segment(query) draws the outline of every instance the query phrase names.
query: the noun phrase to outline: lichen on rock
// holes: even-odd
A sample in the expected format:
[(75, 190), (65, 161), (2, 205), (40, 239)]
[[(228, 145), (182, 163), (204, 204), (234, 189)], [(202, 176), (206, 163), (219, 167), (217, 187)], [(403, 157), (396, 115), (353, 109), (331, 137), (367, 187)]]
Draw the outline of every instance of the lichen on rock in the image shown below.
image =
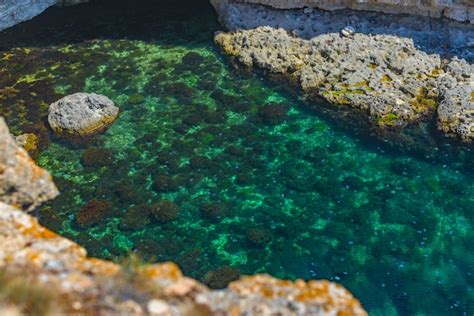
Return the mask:
[[(388, 121), (381, 119), (392, 112), (390, 124), (402, 126), (419, 120), (434, 108), (423, 103), (416, 107), (412, 105), (420, 91), (432, 91), (437, 81), (430, 75), (440, 64), (440, 56), (430, 55), (416, 49), (412, 40), (393, 36), (356, 34), (349, 38), (334, 33), (324, 34), (307, 40), (293, 36), (283, 29), (276, 29), (269, 27), (259, 27), (255, 29), (238, 31), (233, 33), (221, 33), (215, 36), (216, 43), (229, 55), (235, 57), (236, 61), (246, 67), (264, 70), (270, 73), (284, 76), (299, 86), (307, 94), (320, 96), (335, 105), (342, 105), (365, 112), (374, 125), (384, 127)], [(428, 97), (436, 100), (436, 93)]]
[[(222, 22), (232, 32), (215, 34), (215, 42), (236, 66), (249, 71), (262, 71), (277, 82), (285, 81), (297, 92), (302, 91), (311, 108), (322, 108), (322, 103), (318, 100), (324, 99), (330, 106), (321, 110), (348, 125), (360, 127), (384, 139), (389, 136), (404, 142), (404, 127), (414, 130), (423, 138), (427, 137), (426, 126), (437, 120), (441, 132), (467, 143), (471, 143), (474, 125), (470, 117), (473, 107), (473, 65), (464, 59), (455, 57), (443, 62), (441, 56), (454, 53), (471, 60), (473, 55), (459, 44), (474, 35), (473, 27), (452, 22), (444, 27), (441, 23), (422, 18), (418, 21), (404, 17), (396, 19), (387, 15), (387, 22), (372, 13), (361, 13), (356, 16), (344, 16), (353, 12), (324, 12), (316, 10), (276, 10), (268, 7), (239, 3), (231, 1), (219, 9)], [(351, 36), (343, 36), (337, 26), (342, 27), (344, 23), (354, 23), (361, 31), (351, 27)], [(447, 41), (446, 48), (432, 46), (435, 36)], [(447, 35), (449, 32), (459, 34), (461, 40), (457, 41)], [(433, 29), (422, 34), (419, 30), (433, 24)], [(405, 141), (412, 142), (409, 135)]]
[(59, 193), (51, 178), (49, 173), (35, 165), (34, 161), (29, 157), (26, 151), (18, 146), (9, 131), (4, 119), (0, 117), (0, 201), (26, 209), (31, 210), (38, 206), (43, 202), (55, 198)]

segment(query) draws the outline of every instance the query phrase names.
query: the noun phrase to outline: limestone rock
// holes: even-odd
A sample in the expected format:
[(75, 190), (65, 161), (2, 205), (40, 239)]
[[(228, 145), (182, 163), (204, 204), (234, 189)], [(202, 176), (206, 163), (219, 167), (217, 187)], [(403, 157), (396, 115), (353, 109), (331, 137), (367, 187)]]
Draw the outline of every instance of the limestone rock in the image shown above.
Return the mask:
[(20, 23), (31, 19), (40, 14), (45, 10), (53, 5), (66, 6), (73, 5), (89, 1), (87, 0), (2, 0), (0, 3), (0, 31)]
[(474, 140), (474, 66), (466, 63), (464, 60), (460, 60), (455, 58), (445, 66), (446, 73), (439, 78), (439, 83), (440, 97), (441, 101), (438, 108), (438, 126), (440, 130), (451, 136), (461, 140), (462, 142), (469, 143)]
[(363, 316), (367, 315), (366, 311), (362, 308), (358, 300), (353, 297), (348, 291), (338, 284), (327, 281), (308, 281), (298, 280), (294, 282), (285, 280), (280, 280), (267, 275), (245, 276), (237, 281), (231, 283), (226, 290), (198, 295), (198, 302), (210, 306), (211, 311), (219, 315), (224, 315), (230, 311), (234, 311), (236, 315), (317, 315), (321, 316), (338, 315), (344, 315)]
[(49, 108), (48, 121), (51, 128), (59, 135), (69, 137), (85, 137), (95, 135), (105, 131), (115, 120), (119, 114), (119, 108), (114, 105), (113, 101), (102, 95), (82, 93), (77, 93), (65, 97), (51, 104)]
[(367, 314), (357, 299), (341, 286), (327, 281), (284, 281), (265, 275), (246, 277), (232, 283), (226, 290), (211, 291), (199, 282), (184, 276), (175, 264), (169, 263), (139, 266), (132, 271), (114, 263), (87, 257), (86, 251), (78, 245), (52, 232), (38, 224), (36, 219), (20, 210), (0, 202), (0, 268), (12, 275), (19, 275), (58, 293), (63, 298), (55, 304), (64, 314), (99, 315), (222, 315), (311, 315), (319, 316), (342, 315), (367, 316)]
[(37, 206), (46, 201), (54, 198), (58, 195), (58, 191), (51, 178), (49, 173), (35, 165), (34, 161), (30, 158), (25, 150), (17, 146), (6, 125), (4, 119), (0, 117), (0, 201), (13, 205), (28, 209), (32, 209)]
[(468, 21), (474, 24), (474, 4), (472, 1), (458, 0), (447, 1), (443, 0), (421, 1), (391, 0), (339, 0), (335, 1), (319, 0), (210, 0), (218, 12), (222, 13), (222, 9), (230, 3), (239, 2), (254, 4), (259, 4), (273, 7), (279, 9), (310, 8), (316, 8), (326, 10), (337, 10), (346, 9), (370, 11), (374, 11), (395, 14), (406, 14), (427, 16), (440, 18), (441, 17), (463, 22)]
[(38, 154), (39, 150), (39, 140), (37, 135), (33, 133), (26, 133), (15, 137), (15, 141), (17, 145), (25, 149), (29, 155), (33, 158)]
[(342, 37), (336, 33), (323, 34), (308, 40), (290, 35), (286, 30), (263, 26), (248, 30), (242, 30), (231, 33), (220, 33), (216, 35), (215, 41), (225, 53), (231, 56), (241, 65), (249, 69), (256, 68), (275, 75), (283, 76), (298, 86), (308, 95), (317, 95), (338, 106), (343, 105), (365, 114), (375, 127), (382, 128), (389, 126), (403, 126), (420, 120), (435, 111), (437, 98), (435, 74), (440, 66), (440, 56), (427, 54), (415, 48), (413, 40), (389, 35), (369, 35), (356, 33), (353, 37)]

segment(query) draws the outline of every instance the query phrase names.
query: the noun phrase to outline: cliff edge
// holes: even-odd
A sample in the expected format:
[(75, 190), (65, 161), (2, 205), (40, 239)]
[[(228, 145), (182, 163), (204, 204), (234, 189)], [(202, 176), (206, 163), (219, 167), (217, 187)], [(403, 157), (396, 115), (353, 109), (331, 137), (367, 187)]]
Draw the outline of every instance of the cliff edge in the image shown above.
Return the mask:
[(474, 2), (471, 0), (443, 0), (423, 1), (417, 0), (413, 1), (397, 0), (300, 0), (210, 0), (220, 15), (226, 11), (226, 7), (231, 3), (236, 3), (259, 4), (268, 6), (279, 9), (315, 8), (329, 11), (347, 9), (363, 11), (371, 11), (395, 14), (403, 14), (418, 15), (439, 18), (445, 18), (457, 21), (464, 22), (474, 23)]

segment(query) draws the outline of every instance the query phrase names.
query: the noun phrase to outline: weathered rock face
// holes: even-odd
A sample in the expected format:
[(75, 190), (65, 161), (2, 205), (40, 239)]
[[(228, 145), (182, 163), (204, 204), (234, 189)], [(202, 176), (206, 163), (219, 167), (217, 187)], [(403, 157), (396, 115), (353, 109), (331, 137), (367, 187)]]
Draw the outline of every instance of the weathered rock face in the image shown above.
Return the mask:
[[(458, 21), (468, 21), (474, 24), (474, 3), (470, 0), (438, 0), (426, 1), (418, 0), (414, 1), (398, 0), (334, 0), (332, 1), (324, 0), (215, 0), (209, 0), (221, 15), (227, 11), (227, 5), (230, 3), (248, 3), (265, 5), (280, 9), (288, 9), (308, 7), (329, 10), (347, 9), (373, 11), (396, 14), (401, 13), (415, 15), (421, 15), (433, 17), (443, 17)], [(87, 2), (90, 0), (4, 0), (0, 5), (0, 31), (32, 18), (40, 14), (49, 7), (54, 5), (65, 6), (75, 5), (81, 3)]]
[(216, 43), (228, 54), (236, 57), (239, 62), (247, 67), (262, 69), (270, 73), (287, 76), (292, 82), (296, 82), (307, 94), (315, 93), (333, 104), (346, 105), (357, 110), (366, 111), (374, 125), (403, 125), (417, 120), (428, 112), (434, 110), (436, 93), (432, 91), (436, 84), (434, 76), (441, 62), (438, 56), (430, 56), (416, 49), (412, 40), (381, 35), (371, 36), (356, 34), (353, 38), (343, 37), (336, 33), (322, 35), (309, 40), (305, 40), (289, 35), (285, 30), (262, 27), (256, 29), (228, 34), (222, 33), (215, 36)]
[(39, 140), (37, 135), (33, 133), (26, 133), (15, 137), (15, 143), (24, 149), (25, 149), (30, 156), (30, 157), (35, 158), (39, 152), (40, 148)]
[(15, 25), (22, 22), (30, 19), (36, 16), (42, 12), (49, 7), (55, 4), (57, 0), (42, 0), (38, 1), (24, 0), (8, 0), (0, 2), (0, 31), (7, 28)]
[[(423, 18), (410, 19), (403, 23), (393, 16), (381, 17), (373, 13), (344, 16), (346, 13), (299, 10), (279, 10), (261, 6), (238, 4), (230, 4), (222, 22), (234, 32), (216, 34), (215, 41), (236, 64), (250, 70), (262, 70), (277, 80), (284, 79), (301, 90), (310, 99), (316, 96), (336, 106), (331, 110), (335, 116), (339, 112), (347, 122), (356, 125), (365, 125), (364, 121), (369, 121), (377, 135), (385, 138), (389, 129), (392, 136), (402, 137), (402, 127), (409, 125), (413, 127), (432, 120), (438, 116), (439, 128), (445, 135), (452, 136), (467, 143), (472, 141), (472, 120), (473, 66), (464, 60), (453, 57), (452, 62), (442, 62), (440, 56), (458, 55), (472, 61), (474, 57), (471, 50), (466, 48), (467, 38), (474, 37), (474, 27), (453, 22), (444, 30), (443, 23)], [(447, 34), (457, 34), (465, 40), (459, 41)], [(444, 48), (437, 44), (440, 37), (447, 44)], [(345, 28), (350, 31), (344, 36), (340, 31)], [(356, 31), (352, 36), (353, 29), (346, 26), (353, 25)], [(419, 32), (429, 26), (431, 31)]]
[(52, 103), (49, 108), (48, 121), (51, 128), (59, 135), (71, 138), (92, 136), (105, 131), (115, 120), (119, 114), (119, 108), (114, 105), (113, 101), (104, 96), (96, 94), (77, 93), (65, 97), (56, 102)]
[(48, 8), (56, 4), (63, 6), (73, 5), (89, 1), (87, 0), (4, 0), (0, 2), (0, 31), (25, 21), (29, 20), (38, 15)]
[(448, 135), (459, 139), (465, 142), (472, 142), (474, 139), (474, 65), (466, 63), (464, 60), (460, 60), (455, 58), (448, 63), (445, 67), (447, 73), (439, 80), (443, 83), (438, 85), (440, 87), (442, 97), (438, 109), (438, 127)]
[(48, 172), (36, 166), (25, 150), (17, 146), (9, 131), (3, 118), (0, 117), (0, 201), (23, 208), (31, 210), (43, 202), (54, 198), (58, 195), (58, 191), (52, 180)]
[(317, 8), (325, 10), (334, 10), (345, 9), (373, 11), (396, 14), (404, 13), (402, 14), (420, 15), (434, 17), (443, 17), (458, 21), (474, 23), (474, 3), (469, 0), (440, 0), (426, 1), (416, 0), (412, 1), (400, 0), (334, 0), (330, 1), (326, 0), (210, 0), (219, 12), (226, 12), (226, 6), (230, 3), (246, 3), (267, 5), (279, 9), (291, 9), (308, 7), (309, 8)]
[[(78, 245), (42, 227), (35, 218), (10, 204), (33, 206), (57, 196), (57, 190), (47, 172), (36, 166), (23, 149), (16, 146), (4, 121), (0, 118), (0, 275), (6, 275), (12, 279), (16, 287), (20, 284), (23, 289), (36, 287), (36, 291), (47, 292), (50, 302), (34, 302), (43, 306), (41, 314), (52, 315), (72, 314), (85, 315), (253, 315), (368, 315), (357, 300), (342, 286), (326, 281), (282, 281), (267, 275), (258, 275), (244, 278), (231, 284), (226, 290), (214, 291), (194, 280), (183, 276), (178, 267), (172, 263), (149, 265), (138, 264), (132, 260), (127, 265), (118, 265), (114, 263), (87, 257), (86, 251)], [(17, 298), (10, 300), (8, 295), (0, 297), (0, 315), (22, 315), (25, 307)], [(0, 283), (0, 290), (6, 285)], [(27, 300), (36, 299), (22, 296)]]

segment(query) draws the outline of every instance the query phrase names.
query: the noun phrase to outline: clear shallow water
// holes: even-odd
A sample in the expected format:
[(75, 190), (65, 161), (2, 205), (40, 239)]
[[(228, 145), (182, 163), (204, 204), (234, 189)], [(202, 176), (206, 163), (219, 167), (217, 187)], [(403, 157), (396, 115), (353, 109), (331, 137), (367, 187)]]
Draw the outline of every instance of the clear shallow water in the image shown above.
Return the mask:
[[(127, 24), (112, 13), (96, 19), (92, 25), (73, 25), (61, 37), (50, 40), (26, 41), (20, 48), (6, 47), (0, 55), (0, 113), (6, 117), (14, 132), (43, 130), (45, 149), (37, 158), (38, 163), (52, 172), (63, 194), (37, 212), (42, 223), (85, 246), (92, 255), (111, 259), (122, 257), (133, 251), (152, 261), (174, 260), (189, 275), (202, 279), (218, 288), (237, 275), (235, 270), (218, 268), (230, 266), (244, 274), (264, 272), (283, 278), (327, 278), (341, 283), (351, 290), (373, 315), (469, 315), (474, 312), (473, 271), (474, 266), (473, 215), (474, 186), (469, 153), (461, 153), (458, 159), (442, 164), (378, 149), (378, 143), (362, 142), (305, 109), (305, 105), (257, 76), (237, 74), (212, 46), (212, 33), (219, 28), (210, 7), (195, 5), (199, 15), (166, 9), (128, 12)], [(112, 98), (123, 111), (113, 126), (95, 142), (81, 148), (73, 147), (54, 138), (42, 129), (48, 104), (61, 96), (77, 91), (102, 93)], [(264, 111), (269, 104), (279, 104), (272, 111)], [(41, 23), (49, 24), (47, 15)]]

